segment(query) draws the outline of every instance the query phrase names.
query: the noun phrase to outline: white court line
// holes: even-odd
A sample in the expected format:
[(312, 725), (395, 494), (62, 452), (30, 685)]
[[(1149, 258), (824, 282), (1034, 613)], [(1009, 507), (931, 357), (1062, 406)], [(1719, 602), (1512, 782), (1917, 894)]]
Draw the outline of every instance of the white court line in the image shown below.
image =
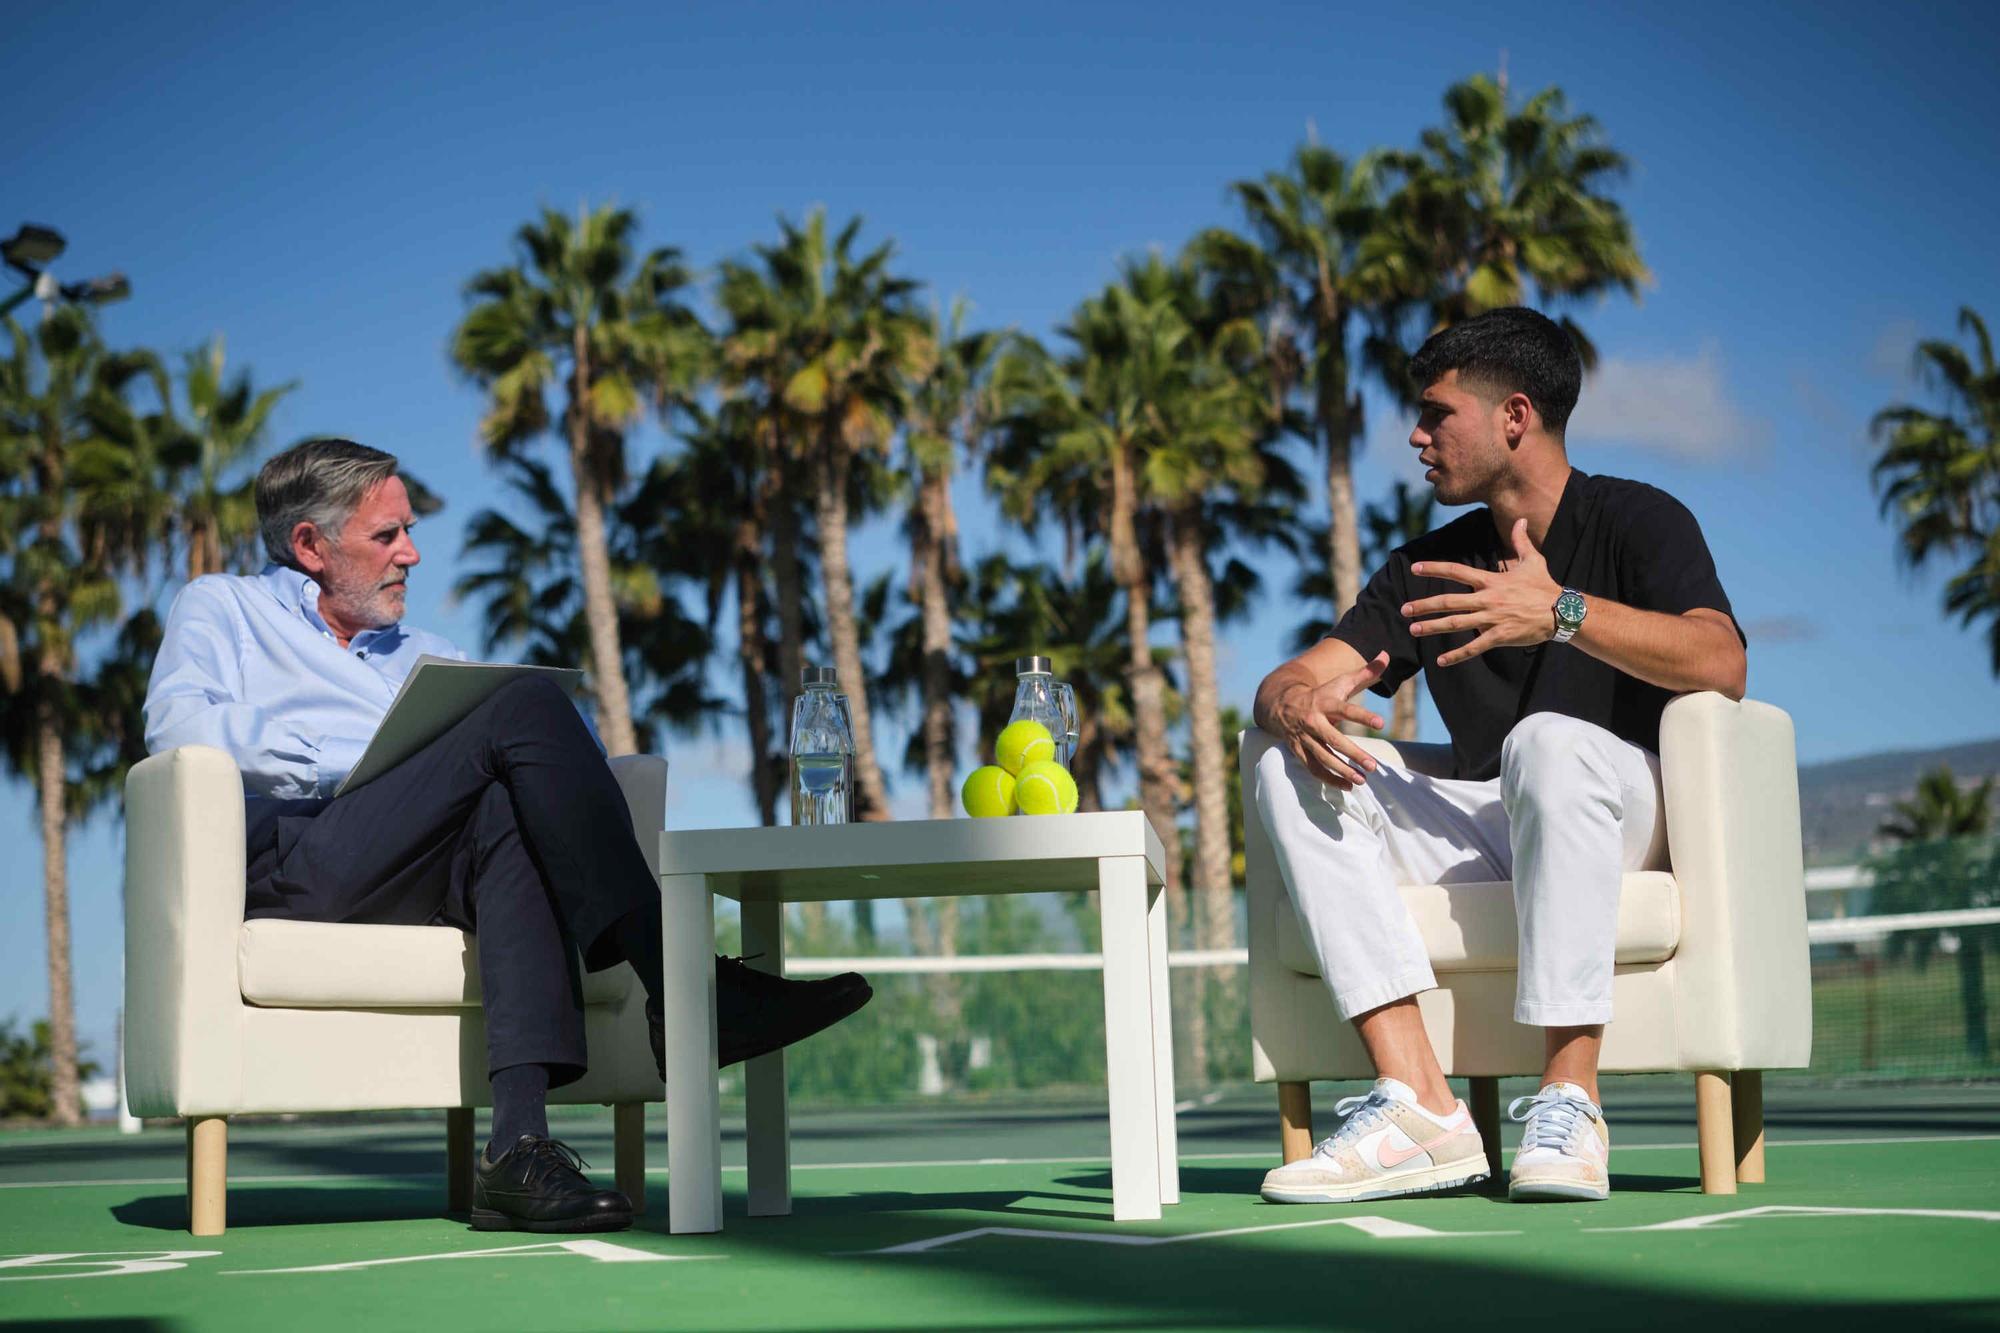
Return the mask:
[[(1039, 1165), (1064, 1166), (1109, 1165), (1109, 1156), (896, 1160), (831, 1163), (794, 1163), (792, 1172), (867, 1170), (897, 1168), (946, 1168)], [(1856, 1146), (1883, 1146), (1928, 1143), (1966, 1143), (2000, 1141), (2000, 1134), (1934, 1135), (1787, 1140), (1766, 1138), (1767, 1149)], [(384, 1172), (269, 1176), (231, 1176), (229, 1185), (318, 1184), (358, 1181), (433, 1181), (439, 1173)], [(0, 1190), (185, 1185), (185, 1176), (170, 1177), (16, 1182), (0, 1183)], [(1182, 1162), (1273, 1160), (1274, 1152), (1183, 1153)], [(1699, 1146), (1691, 1142), (1621, 1145), (1615, 1149), (1620, 1155), (1644, 1151), (1693, 1151)], [(747, 1168), (742, 1165), (725, 1165), (724, 1174), (742, 1174)], [(666, 1167), (649, 1167), (648, 1176), (667, 1176)]]

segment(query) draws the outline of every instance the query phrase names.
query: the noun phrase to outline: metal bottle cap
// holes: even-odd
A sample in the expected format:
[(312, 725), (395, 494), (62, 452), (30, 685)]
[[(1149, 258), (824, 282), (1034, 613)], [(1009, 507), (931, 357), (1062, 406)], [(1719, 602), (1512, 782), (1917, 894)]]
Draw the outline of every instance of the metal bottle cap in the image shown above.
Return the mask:
[(802, 672), (802, 684), (807, 687), (818, 685), (833, 686), (837, 684), (836, 668), (829, 666), (817, 666), (807, 665)]
[(1051, 660), (1047, 656), (1033, 655), (1015, 659), (1017, 675), (1033, 673), (1052, 674)]

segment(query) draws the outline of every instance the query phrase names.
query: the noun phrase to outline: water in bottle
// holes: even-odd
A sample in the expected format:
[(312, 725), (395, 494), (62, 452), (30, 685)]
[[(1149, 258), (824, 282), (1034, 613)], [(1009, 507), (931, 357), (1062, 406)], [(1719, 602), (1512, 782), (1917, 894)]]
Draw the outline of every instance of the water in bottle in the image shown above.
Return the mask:
[(803, 674), (803, 691), (795, 701), (791, 734), (792, 822), (796, 825), (845, 824), (852, 816), (853, 748), (845, 698), (837, 692), (833, 667), (806, 667)]
[(1057, 758), (1067, 765), (1070, 747), (1066, 744), (1069, 728), (1061, 707), (1049, 657), (1032, 655), (1016, 659), (1017, 689), (1009, 723), (1027, 720), (1039, 722), (1048, 729), (1057, 747)]

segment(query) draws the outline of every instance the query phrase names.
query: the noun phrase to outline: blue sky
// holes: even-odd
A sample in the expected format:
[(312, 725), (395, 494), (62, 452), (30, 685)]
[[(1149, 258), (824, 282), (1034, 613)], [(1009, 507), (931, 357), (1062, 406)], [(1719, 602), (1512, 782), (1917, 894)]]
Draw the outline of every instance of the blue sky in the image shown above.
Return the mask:
[[(2000, 695), (1978, 638), (1940, 619), (1937, 577), (1903, 574), (1866, 482), (1869, 415), (1915, 392), (1906, 371), (1915, 338), (1950, 335), (1961, 303), (2000, 319), (1993, 225), (2000, 212), (2000, 93), (1990, 75), (2000, 13), (1987, 6), (1738, 5), (728, 5), (148, 6), (74, 4), (12, 12), (0, 53), (2, 232), (24, 219), (57, 225), (71, 240), (63, 277), (124, 268), (136, 294), (104, 320), (112, 341), (183, 350), (219, 332), (263, 383), (297, 379), (272, 438), (340, 432), (397, 452), (451, 503), (419, 533), (427, 557), (412, 586), (411, 619), (475, 645), (473, 619), (444, 596), (463, 519), (498, 496), (472, 436), (479, 398), (449, 371), (444, 350), (469, 274), (507, 258), (509, 234), (538, 207), (618, 202), (641, 212), (646, 243), (678, 245), (702, 269), (773, 235), (776, 214), (859, 214), (942, 299), (969, 297), (978, 321), (1045, 334), (1127, 256), (1233, 220), (1226, 183), (1277, 166), (1309, 130), (1346, 151), (1409, 143), (1452, 80), (1505, 63), (1516, 91), (1560, 85), (1636, 165), (1621, 193), (1657, 282), (1642, 296), (1576, 310), (1605, 356), (1570, 430), (1575, 464), (1661, 484), (1694, 508), (1751, 640), (1750, 692), (1793, 713), (1805, 761), (2000, 733)], [(108, 1054), (118, 990), (120, 844), (108, 817), (73, 836), (70, 867), (82, 1031)], [(0, 1017), (43, 1014), (42, 892), (29, 792), (0, 783), (0, 837), (19, 849), (0, 875)], [(686, 828), (754, 821), (742, 783), (693, 779), (741, 771), (726, 739), (676, 740), (669, 823)], [(1263, 605), (1224, 647), (1224, 690), (1240, 706), (1291, 638), (1287, 569), (1272, 568)], [(1377, 400), (1358, 482), (1366, 498), (1409, 476), (1404, 422)], [(971, 556), (1010, 542), (971, 478), (959, 494)], [(898, 564), (890, 532), (862, 532), (854, 556), (864, 577)], [(900, 780), (899, 802), (920, 809), (915, 780)]]

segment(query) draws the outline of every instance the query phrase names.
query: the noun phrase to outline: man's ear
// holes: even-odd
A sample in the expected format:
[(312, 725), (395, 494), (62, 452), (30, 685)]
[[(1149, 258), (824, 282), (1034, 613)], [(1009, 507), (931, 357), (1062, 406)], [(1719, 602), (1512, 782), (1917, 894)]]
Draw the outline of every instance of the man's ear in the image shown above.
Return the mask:
[(1519, 443), (1533, 426), (1536, 418), (1535, 410), (1531, 400), (1524, 394), (1517, 392), (1508, 396), (1501, 404), (1509, 444)]
[(316, 576), (324, 572), (327, 565), (324, 537), (314, 523), (302, 521), (295, 525), (291, 534), (294, 557), (305, 572)]

